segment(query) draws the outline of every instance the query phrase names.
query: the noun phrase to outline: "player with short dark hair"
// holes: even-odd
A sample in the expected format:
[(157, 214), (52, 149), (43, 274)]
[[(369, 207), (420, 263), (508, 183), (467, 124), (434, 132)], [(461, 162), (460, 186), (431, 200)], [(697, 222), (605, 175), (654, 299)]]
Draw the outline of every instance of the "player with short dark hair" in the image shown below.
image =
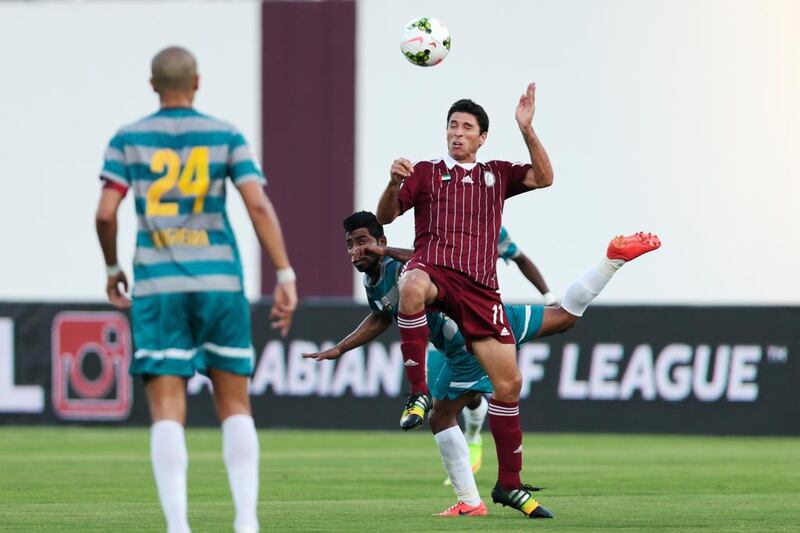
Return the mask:
[[(251, 150), (237, 128), (194, 110), (193, 101), (200, 82), (195, 57), (183, 47), (168, 47), (153, 57), (151, 85), (161, 101), (159, 111), (119, 130), (107, 147), (101, 178), (104, 182), (96, 217), (97, 232), (107, 267), (107, 293), (112, 305), (131, 309), (135, 350), (130, 372), (144, 377), (151, 418), (151, 456), (157, 488), (169, 533), (188, 532), (186, 477), (188, 462), (183, 426), (186, 416), (185, 381), (197, 372), (208, 375), (213, 384), (214, 401), (223, 434), (223, 455), (236, 509), (234, 527), (237, 532), (257, 532), (258, 468), (258, 439), (251, 412), (247, 381), (253, 370), (254, 352), (251, 340), (249, 305), (243, 293), (242, 267), (234, 235), (225, 211), (225, 184), (229, 177), (242, 197), (259, 240), (278, 272), (271, 315), (274, 326), (287, 335), (297, 301), (294, 272), (290, 266), (277, 216), (263, 189), (265, 179)], [(127, 296), (128, 282), (116, 259), (117, 213), (121, 201), (130, 189), (134, 195), (138, 226), (132, 303)]]
[[(457, 424), (457, 413), (477, 410), (483, 401), (483, 394), (490, 394), (493, 388), (488, 376), (467, 349), (465, 340), (455, 323), (441, 312), (428, 312), (426, 316), (430, 329), (430, 340), (436, 348), (427, 354), (427, 382), (433, 396), (433, 407), (429, 422), (446, 471), (458, 498), (457, 503), (439, 514), (443, 516), (478, 516), (488, 514), (480, 498), (473, 474), (474, 470), (468, 442)], [(374, 339), (386, 330), (397, 317), (398, 279), (404, 263), (412, 258), (413, 250), (388, 247), (382, 226), (371, 213), (360, 211), (344, 219), (345, 241), (351, 262), (364, 276), (364, 284), (371, 311), (358, 327), (333, 347), (325, 351), (302, 355), (317, 360), (337, 359), (345, 353)], [(591, 301), (624, 263), (659, 247), (658, 237), (640, 233), (625, 237), (618, 237), (612, 240), (603, 259), (574, 282), (566, 291), (563, 308), (546, 308), (540, 305), (505, 305), (504, 309), (517, 345), (542, 337), (566, 331), (577, 322)], [(532, 507), (540, 509), (536, 517), (545, 517), (550, 513), (529, 496), (537, 488), (526, 486), (527, 496), (523, 493), (513, 506), (530, 515)], [(482, 425), (484, 414), (475, 416), (478, 431)], [(587, 298), (586, 286), (592, 287), (592, 296)]]
[[(488, 136), (488, 121), (482, 121), (483, 110), (455, 111), (447, 117), (447, 152), (443, 158), (413, 164), (404, 158), (396, 159), (391, 166), (389, 183), (381, 196), (376, 214), (382, 224), (390, 223), (407, 210), (414, 208), (415, 226), (414, 258), (407, 264), (401, 282), (398, 320), (402, 341), (401, 348), (407, 364), (418, 365), (424, 361), (428, 336), (425, 308), (430, 305), (443, 311), (458, 324), (470, 351), (478, 360), (492, 381), (494, 388), (489, 407), (489, 420), (498, 458), (498, 479), (492, 494), (495, 502), (511, 505), (533, 518), (545, 514), (520, 479), (522, 464), (522, 434), (519, 417), (519, 397), (521, 377), (516, 360), (515, 340), (510, 328), (499, 293), (496, 275), (497, 250), (503, 207), (506, 199), (531, 190), (550, 186), (553, 182), (553, 172), (547, 153), (537, 137), (532, 124), (535, 108), (535, 85), (531, 82), (517, 104), (515, 116), (530, 156), (530, 164), (494, 160), (484, 163), (477, 161), (477, 153)], [(419, 409), (426, 410), (430, 403), (424, 380), (412, 375), (412, 387)], [(407, 425), (423, 422), (409, 418)]]

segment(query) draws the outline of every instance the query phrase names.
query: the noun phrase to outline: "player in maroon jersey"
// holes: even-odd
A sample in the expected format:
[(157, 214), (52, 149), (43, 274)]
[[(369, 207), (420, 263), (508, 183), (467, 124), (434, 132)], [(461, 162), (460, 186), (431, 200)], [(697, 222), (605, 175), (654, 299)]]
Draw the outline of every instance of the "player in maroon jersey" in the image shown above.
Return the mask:
[(397, 159), (392, 164), (389, 183), (381, 196), (376, 214), (380, 223), (387, 224), (409, 209), (414, 208), (415, 224), (414, 256), (401, 276), (398, 321), (402, 339), (401, 347), (412, 390), (401, 425), (404, 430), (420, 426), (431, 405), (424, 374), (428, 329), (425, 316), (425, 306), (441, 309), (457, 323), (467, 343), (468, 351), (475, 356), (488, 375), (494, 388), (489, 407), (489, 425), (495, 441), (499, 467), (498, 480), (492, 492), (493, 501), (516, 508), (531, 518), (549, 518), (553, 515), (531, 496), (532, 486), (521, 483), (522, 453), (522, 434), (519, 417), (520, 372), (517, 367), (515, 341), (503, 309), (497, 284), (496, 267), (502, 212), (505, 199), (530, 190), (551, 186), (553, 171), (547, 154), (535, 133), (532, 124), (535, 108), (535, 84), (531, 83), (519, 100), (515, 116), (530, 156), (530, 164), (503, 161), (477, 162), (477, 152), (487, 138), (489, 119), (482, 107), (470, 100), (460, 100), (454, 103), (447, 115), (447, 153), (443, 158), (411, 164), (407, 159)]

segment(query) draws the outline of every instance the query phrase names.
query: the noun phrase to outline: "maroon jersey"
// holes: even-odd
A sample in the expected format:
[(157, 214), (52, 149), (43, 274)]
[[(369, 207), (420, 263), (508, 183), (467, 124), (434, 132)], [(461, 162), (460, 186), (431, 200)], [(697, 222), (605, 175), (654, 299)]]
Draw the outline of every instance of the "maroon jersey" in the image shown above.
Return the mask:
[(402, 213), (413, 207), (415, 215), (415, 259), (420, 262), (450, 268), (463, 273), (475, 282), (497, 290), (496, 266), (498, 255), (498, 241), (505, 199), (529, 190), (522, 182), (531, 165), (498, 160), (462, 166), (448, 156), (444, 159), (417, 162), (410, 177), (406, 178), (400, 187), (398, 196)]

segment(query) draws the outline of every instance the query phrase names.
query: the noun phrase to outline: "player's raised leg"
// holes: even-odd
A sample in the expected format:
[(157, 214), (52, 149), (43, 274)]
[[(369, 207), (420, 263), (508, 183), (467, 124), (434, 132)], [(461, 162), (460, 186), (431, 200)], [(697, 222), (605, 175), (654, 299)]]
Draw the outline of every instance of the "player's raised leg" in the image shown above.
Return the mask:
[(662, 246), (659, 237), (649, 233), (639, 232), (628, 236), (619, 236), (611, 240), (607, 249), (606, 256), (596, 265), (588, 270), (569, 286), (562, 301), (562, 307), (572, 315), (580, 317), (593, 299), (598, 295), (623, 264)]
[(209, 375), (213, 383), (215, 407), (222, 425), (223, 441), (223, 457), (227, 472), (236, 511), (234, 530), (238, 533), (256, 533), (259, 527), (256, 510), (258, 497), (259, 465), (259, 442), (250, 409), (247, 377), (216, 369), (211, 369)]
[(185, 379), (177, 375), (146, 376), (146, 392), (152, 420), (151, 433), (151, 460), (159, 498), (166, 521), (168, 533), (184, 533), (190, 531), (187, 513), (187, 480), (188, 458), (183, 426), (186, 414)]
[(522, 483), (520, 477), (522, 466), (522, 435), (519, 412), (519, 396), (522, 379), (516, 363), (516, 352), (514, 344), (503, 344), (492, 337), (472, 342), (472, 351), (489, 377), (494, 389), (489, 405), (489, 426), (494, 438), (498, 462), (498, 480), (492, 491), (493, 502), (513, 507), (531, 518), (553, 518), (552, 513), (533, 498), (532, 493), (536, 488)]
[(436, 298), (437, 290), (427, 273), (419, 269), (412, 269), (402, 273), (399, 282), (400, 297), (397, 323), (401, 338), (401, 348), (407, 378), (411, 386), (411, 391), (399, 423), (403, 430), (415, 429), (422, 426), (425, 416), (431, 407), (431, 401), (425, 377), (425, 358), (429, 336), (425, 307)]
[(483, 516), (487, 514), (487, 509), (480, 497), (471, 467), (470, 452), (466, 438), (457, 423), (457, 415), (465, 406), (482, 396), (477, 392), (467, 392), (454, 400), (435, 400), (429, 419), (429, 423), (439, 450), (443, 465), (451, 482), (457, 498), (457, 503), (437, 515), (442, 516)]
[(650, 233), (639, 232), (632, 235), (615, 237), (609, 243), (606, 254), (600, 261), (585, 272), (567, 288), (560, 308), (544, 308), (542, 325), (536, 337), (541, 337), (560, 333), (569, 329), (576, 323), (596, 296), (602, 291), (611, 279), (624, 264), (657, 249), (662, 245), (658, 236)]

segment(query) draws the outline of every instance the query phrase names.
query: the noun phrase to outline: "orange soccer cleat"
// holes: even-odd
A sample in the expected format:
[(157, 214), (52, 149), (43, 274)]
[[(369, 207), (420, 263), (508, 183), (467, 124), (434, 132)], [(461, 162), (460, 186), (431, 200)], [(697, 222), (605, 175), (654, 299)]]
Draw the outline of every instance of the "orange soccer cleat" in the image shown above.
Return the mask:
[(626, 236), (617, 236), (611, 240), (607, 249), (607, 257), (612, 260), (619, 259), (626, 261), (630, 261), (644, 254), (657, 249), (661, 246), (661, 242), (658, 236), (650, 233), (639, 232)]
[(455, 517), (460, 516), (486, 516), (488, 512), (485, 504), (481, 501), (479, 505), (475, 506), (471, 506), (463, 502), (459, 501), (458, 502), (442, 512), (433, 516)]

